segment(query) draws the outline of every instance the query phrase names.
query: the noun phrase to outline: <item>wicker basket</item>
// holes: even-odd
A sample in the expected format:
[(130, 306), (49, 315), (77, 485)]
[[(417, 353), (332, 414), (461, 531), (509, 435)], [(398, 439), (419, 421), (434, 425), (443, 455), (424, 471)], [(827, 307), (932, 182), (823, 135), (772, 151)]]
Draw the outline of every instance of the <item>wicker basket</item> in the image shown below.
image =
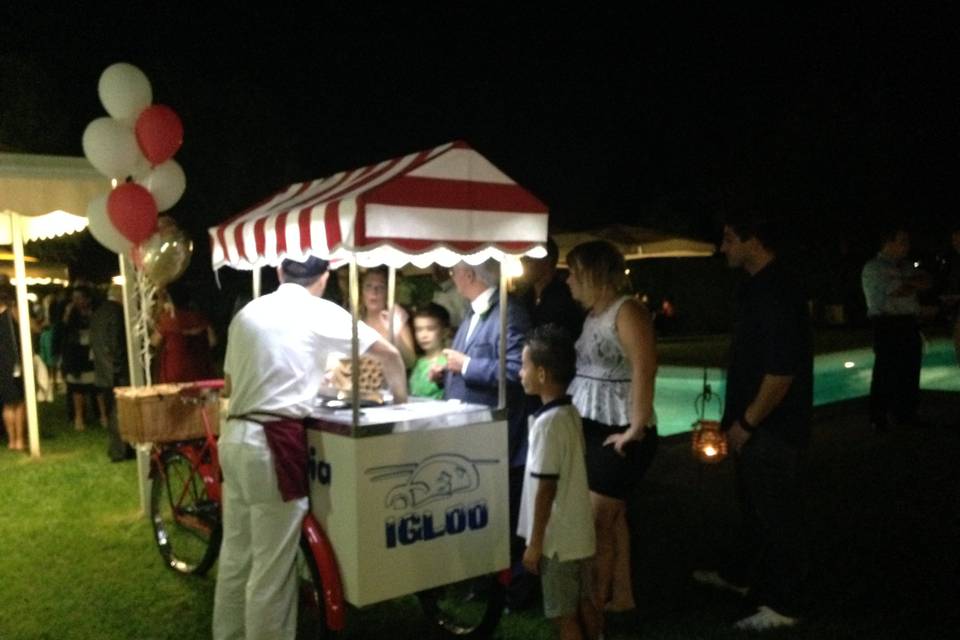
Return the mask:
[(206, 410), (213, 432), (218, 434), (220, 402), (216, 394), (209, 394), (208, 401), (201, 405), (194, 401), (184, 402), (179, 395), (180, 389), (190, 384), (160, 384), (146, 387), (118, 387), (114, 389), (117, 402), (117, 410), (120, 436), (125, 442), (136, 443), (167, 442), (205, 437), (205, 431), (201, 410)]

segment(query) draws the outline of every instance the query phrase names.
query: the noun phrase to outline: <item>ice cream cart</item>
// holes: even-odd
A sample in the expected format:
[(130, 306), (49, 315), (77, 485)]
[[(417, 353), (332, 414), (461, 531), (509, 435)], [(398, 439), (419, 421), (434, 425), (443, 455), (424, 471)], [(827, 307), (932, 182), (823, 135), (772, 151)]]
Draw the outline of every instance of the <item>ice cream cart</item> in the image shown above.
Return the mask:
[[(508, 476), (504, 340), (500, 346), (499, 407), (434, 400), (361, 407), (358, 380), (359, 269), (386, 265), (390, 268), (388, 304), (392, 305), (395, 269), (408, 264), (422, 267), (542, 256), (547, 233), (547, 207), (465, 143), (457, 142), (314, 181), (294, 184), (210, 231), (214, 270), (224, 266), (255, 271), (278, 264), (285, 258), (302, 259), (315, 254), (349, 270), (349, 300), (354, 322), (351, 396), (340, 406), (319, 400), (308, 432), (311, 509), (317, 532), (335, 558), (317, 559), (327, 601), (327, 626), (335, 630), (342, 621), (330, 619), (331, 599), (339, 598), (358, 607), (413, 593), (419, 594), (428, 614), (453, 634), (490, 632), (500, 616), (500, 604), (489, 606), (472, 621), (462, 622), (452, 586), (501, 572), (509, 566)], [(506, 269), (501, 269), (501, 324), (506, 314)], [(491, 580), (482, 589), (498, 588)]]

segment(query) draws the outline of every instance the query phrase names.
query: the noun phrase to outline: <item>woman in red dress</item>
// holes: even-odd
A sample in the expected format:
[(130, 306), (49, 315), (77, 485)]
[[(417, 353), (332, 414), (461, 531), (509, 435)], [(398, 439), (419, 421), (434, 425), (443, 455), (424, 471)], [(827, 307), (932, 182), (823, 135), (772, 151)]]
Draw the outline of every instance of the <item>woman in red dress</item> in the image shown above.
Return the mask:
[(178, 282), (169, 286), (167, 290), (169, 302), (163, 304), (157, 320), (151, 343), (158, 348), (158, 382), (164, 383), (177, 382), (187, 382), (212, 378), (214, 374), (211, 351), (215, 343), (215, 335), (206, 316), (201, 312), (191, 308), (189, 297), (185, 289)]

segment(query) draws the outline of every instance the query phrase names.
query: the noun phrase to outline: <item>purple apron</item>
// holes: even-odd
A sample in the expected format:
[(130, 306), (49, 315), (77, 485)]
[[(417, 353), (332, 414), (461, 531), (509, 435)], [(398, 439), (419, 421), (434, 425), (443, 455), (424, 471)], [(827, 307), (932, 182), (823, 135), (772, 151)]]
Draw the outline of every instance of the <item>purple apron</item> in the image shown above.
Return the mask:
[[(276, 415), (274, 420), (265, 421), (252, 418), (247, 415), (229, 417), (254, 422), (264, 427), (268, 446), (272, 454), (280, 492), (284, 502), (307, 497), (309, 492), (307, 473), (308, 453), (305, 430), (305, 420)], [(267, 413), (253, 412), (254, 415), (272, 415)]]

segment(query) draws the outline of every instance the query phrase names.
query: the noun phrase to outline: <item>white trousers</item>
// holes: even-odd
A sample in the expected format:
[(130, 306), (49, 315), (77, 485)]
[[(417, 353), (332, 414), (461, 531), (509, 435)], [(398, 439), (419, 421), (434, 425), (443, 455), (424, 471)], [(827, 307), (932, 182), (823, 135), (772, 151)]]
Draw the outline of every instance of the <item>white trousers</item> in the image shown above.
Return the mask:
[(229, 420), (218, 443), (223, 479), (223, 538), (219, 561), (213, 616), (213, 640), (265, 640), (294, 639), (296, 634), (297, 582), (295, 567), (302, 522), (308, 510), (308, 498), (284, 502), (279, 490), (271, 452), (262, 425), (244, 420)]

